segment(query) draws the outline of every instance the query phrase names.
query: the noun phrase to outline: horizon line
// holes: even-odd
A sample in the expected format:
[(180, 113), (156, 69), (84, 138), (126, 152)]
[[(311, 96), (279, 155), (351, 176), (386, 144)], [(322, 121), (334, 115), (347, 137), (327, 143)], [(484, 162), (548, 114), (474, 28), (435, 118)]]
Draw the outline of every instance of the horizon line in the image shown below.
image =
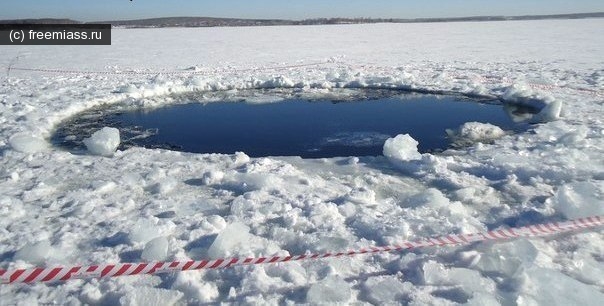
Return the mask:
[(13, 21), (36, 20), (65, 20), (76, 21), (82, 23), (117, 22), (136, 21), (140, 21), (158, 19), (183, 18), (198, 18), (239, 20), (270, 21), (284, 21), (301, 22), (305, 21), (338, 19), (347, 20), (387, 20), (410, 21), (419, 20), (417, 21), (450, 19), (449, 20), (473, 18), (512, 18), (535, 17), (575, 16), (580, 15), (603, 15), (604, 18), (604, 11), (599, 11), (595, 12), (580, 12), (570, 13), (548, 14), (534, 14), (512, 15), (474, 15), (442, 17), (424, 17), (406, 18), (384, 17), (319, 17), (299, 19), (265, 18), (251, 18), (229, 17), (201, 16), (174, 16), (152, 17), (148, 17), (129, 19), (97, 20), (95, 21), (84, 21), (75, 19), (60, 17), (21, 18), (9, 19), (2, 19), (1, 21)]

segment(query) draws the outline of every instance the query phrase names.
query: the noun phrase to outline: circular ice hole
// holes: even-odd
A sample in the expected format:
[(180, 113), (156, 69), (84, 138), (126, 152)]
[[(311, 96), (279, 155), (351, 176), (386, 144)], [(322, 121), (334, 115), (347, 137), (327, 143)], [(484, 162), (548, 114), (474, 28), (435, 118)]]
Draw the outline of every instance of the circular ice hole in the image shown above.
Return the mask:
[[(190, 94), (171, 97), (172, 103), (151, 109), (124, 104), (94, 108), (68, 119), (59, 126), (53, 137), (53, 142), (70, 150), (82, 150), (81, 140), (104, 126), (119, 128), (122, 140), (120, 149), (136, 146), (159, 148), (198, 153), (221, 153), (230, 154), (241, 151), (253, 157), (270, 156), (300, 156), (304, 158), (317, 158), (343, 156), (381, 156), (384, 140), (406, 132), (419, 142), (419, 152), (438, 152), (452, 146), (451, 130), (455, 130), (467, 122), (489, 123), (509, 132), (524, 130), (527, 125), (515, 122), (514, 118), (518, 118), (518, 108), (506, 108), (496, 100), (479, 100), (458, 96), (406, 93), (378, 90), (346, 90), (302, 95), (291, 92), (269, 90), (225, 95)], [(528, 114), (535, 111), (527, 109)]]

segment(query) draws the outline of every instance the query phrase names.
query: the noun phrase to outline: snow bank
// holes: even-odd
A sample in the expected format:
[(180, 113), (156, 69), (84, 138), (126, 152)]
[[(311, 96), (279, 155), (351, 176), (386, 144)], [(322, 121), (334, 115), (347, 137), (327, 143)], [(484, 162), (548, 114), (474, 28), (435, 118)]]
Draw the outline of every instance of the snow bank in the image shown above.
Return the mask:
[(105, 127), (100, 130), (93, 133), (91, 137), (84, 139), (83, 141), (87, 148), (89, 152), (95, 155), (108, 156), (112, 156), (115, 152), (120, 143), (120, 139), (119, 130), (115, 128)]

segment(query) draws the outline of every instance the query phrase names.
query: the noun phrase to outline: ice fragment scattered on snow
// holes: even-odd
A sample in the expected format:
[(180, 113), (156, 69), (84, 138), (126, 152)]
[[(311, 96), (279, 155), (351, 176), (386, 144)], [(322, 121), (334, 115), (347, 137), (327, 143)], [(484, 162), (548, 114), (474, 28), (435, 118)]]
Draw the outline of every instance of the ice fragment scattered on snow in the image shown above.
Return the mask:
[(161, 306), (167, 306), (174, 305), (183, 297), (183, 293), (179, 291), (158, 288), (144, 287), (140, 287), (135, 290), (128, 290), (126, 294), (119, 299), (120, 305)]
[(476, 264), (476, 267), (485, 272), (498, 272), (510, 277), (514, 276), (517, 273), (523, 268), (529, 267), (533, 265), (539, 253), (538, 249), (533, 244), (533, 243), (525, 239), (522, 239), (498, 244), (490, 245), (486, 251), (482, 254)]
[(128, 236), (131, 243), (145, 243), (157, 237), (161, 236), (159, 230), (153, 221), (146, 219), (141, 219), (133, 226)]
[(47, 142), (37, 137), (28, 134), (22, 133), (13, 135), (9, 140), (9, 143), (12, 148), (17, 151), (25, 153), (33, 153), (38, 152), (44, 150), (47, 146)]
[(417, 149), (418, 142), (409, 135), (407, 134), (400, 134), (395, 137), (387, 139), (384, 144), (383, 151), (384, 156), (388, 158), (393, 163), (397, 162), (406, 161), (417, 160), (421, 159), (421, 155)]
[(533, 266), (525, 271), (521, 289), (522, 293), (517, 300), (518, 305), (600, 305), (604, 299), (604, 294), (599, 291), (597, 287), (584, 284), (564, 274), (557, 271), (543, 268), (537, 266)]
[(562, 102), (555, 100), (557, 101), (552, 101), (545, 106), (542, 110), (531, 119), (531, 122), (536, 123), (540, 123), (553, 121), (559, 119), (562, 109)]
[(44, 264), (46, 260), (50, 257), (52, 251), (50, 242), (48, 240), (44, 240), (39, 242), (26, 244), (25, 246), (16, 252), (14, 256), (14, 260), (22, 260), (34, 264)]
[(205, 185), (209, 185), (207, 186), (218, 184), (223, 180), (224, 176), (224, 172), (217, 170), (213, 170), (215, 171), (209, 171), (204, 173), (202, 177), (202, 183)]
[(120, 143), (120, 138), (119, 129), (109, 127), (105, 127), (100, 130), (93, 133), (91, 137), (83, 140), (89, 152), (95, 155), (108, 156), (112, 156), (116, 150)]
[(465, 268), (459, 268), (455, 267), (451, 268), (447, 268), (441, 263), (430, 260), (423, 265), (423, 276), (425, 284), (430, 285), (443, 286), (450, 286), (459, 285), (466, 293), (471, 294), (474, 292), (482, 292), (493, 293), (496, 289), (496, 283), (490, 279), (482, 277), (478, 271)]
[(455, 143), (462, 144), (469, 144), (477, 142), (489, 142), (502, 137), (507, 133), (497, 126), (490, 124), (486, 123), (474, 122), (466, 122), (456, 130), (446, 130), (447, 134), (452, 138)]
[(173, 178), (169, 177), (164, 177), (166, 178), (161, 178), (158, 183), (154, 184), (151, 189), (152, 192), (156, 194), (166, 194), (172, 191), (178, 185), (178, 181)]
[(604, 193), (604, 183), (580, 182), (574, 182), (563, 186), (557, 191), (552, 201), (555, 209), (567, 218), (571, 219), (594, 216), (604, 215), (604, 197), (602, 196)]
[(367, 292), (369, 301), (374, 304), (387, 304), (393, 301), (400, 301), (405, 294), (406, 288), (407, 286), (399, 281), (395, 276), (388, 275), (382, 276), (371, 277), (364, 283), (364, 287)]
[(164, 261), (167, 257), (169, 243), (166, 237), (161, 236), (153, 239), (151, 241), (147, 242), (143, 250), (141, 257), (143, 260), (150, 261)]
[(186, 271), (175, 274), (176, 276), (171, 288), (184, 293), (186, 298), (197, 302), (198, 303), (205, 303), (213, 301), (219, 297), (219, 292), (215, 283), (206, 281), (202, 279), (204, 275), (198, 271)]
[(312, 304), (341, 303), (345, 303), (349, 301), (352, 293), (348, 283), (342, 279), (336, 276), (329, 276), (323, 280), (312, 285), (306, 295), (306, 302)]
[(239, 222), (234, 223), (230, 224), (219, 233), (213, 242), (208, 249), (207, 253), (210, 258), (218, 258), (225, 257), (232, 253), (235, 248), (246, 243), (249, 243), (249, 227), (244, 224)]

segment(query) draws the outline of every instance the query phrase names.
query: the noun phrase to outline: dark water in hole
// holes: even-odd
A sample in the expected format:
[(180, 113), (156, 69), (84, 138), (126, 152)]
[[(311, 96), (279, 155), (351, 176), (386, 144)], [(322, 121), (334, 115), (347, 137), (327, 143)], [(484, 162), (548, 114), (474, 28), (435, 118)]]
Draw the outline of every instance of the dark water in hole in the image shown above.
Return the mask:
[(253, 157), (264, 156), (301, 156), (306, 158), (381, 155), (384, 141), (398, 134), (407, 133), (419, 142), (419, 152), (441, 151), (451, 145), (444, 130), (457, 128), (464, 123), (474, 121), (491, 123), (507, 130), (517, 130), (522, 127), (514, 123), (501, 105), (480, 103), (459, 97), (410, 94), (399, 94), (370, 100), (334, 102), (327, 100), (310, 101), (294, 98), (275, 103), (257, 104), (242, 102), (222, 102), (181, 104), (150, 110), (135, 110), (124, 112), (104, 111), (102, 115), (76, 118), (59, 128), (54, 138), (56, 143), (71, 149), (81, 146), (81, 138), (90, 136), (91, 132), (104, 126), (119, 127), (122, 139), (122, 148), (133, 146), (157, 147), (197, 153), (231, 153), (242, 151)]

